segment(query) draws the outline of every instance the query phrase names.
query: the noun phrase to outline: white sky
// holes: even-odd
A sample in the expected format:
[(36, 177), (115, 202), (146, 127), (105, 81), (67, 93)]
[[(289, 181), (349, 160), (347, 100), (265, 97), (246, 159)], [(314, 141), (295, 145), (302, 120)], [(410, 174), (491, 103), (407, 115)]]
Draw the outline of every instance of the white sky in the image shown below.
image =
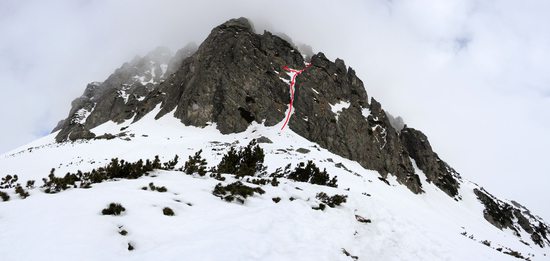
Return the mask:
[(550, 108), (550, 1), (518, 0), (446, 0), (282, 1), (231, 1), (123, 0), (115, 1), (83, 0), (77, 1), (1, 0), (0, 8), (0, 154), (46, 134), (68, 113), (71, 100), (80, 95), (88, 82), (103, 80), (116, 68), (136, 55), (142, 55), (160, 44), (175, 49), (183, 47), (189, 41), (201, 42), (213, 27), (230, 18), (243, 16), (251, 18), (257, 28), (283, 32), (298, 42), (310, 44), (316, 51), (323, 51), (330, 59), (341, 58), (354, 68), (365, 83), (369, 95), (377, 98), (392, 115), (401, 115), (407, 124), (424, 132), (440, 156), (467, 178), (476, 182), (499, 196), (517, 200), (550, 221), (550, 196), (547, 191), (550, 182), (549, 147), (550, 117), (546, 117)]

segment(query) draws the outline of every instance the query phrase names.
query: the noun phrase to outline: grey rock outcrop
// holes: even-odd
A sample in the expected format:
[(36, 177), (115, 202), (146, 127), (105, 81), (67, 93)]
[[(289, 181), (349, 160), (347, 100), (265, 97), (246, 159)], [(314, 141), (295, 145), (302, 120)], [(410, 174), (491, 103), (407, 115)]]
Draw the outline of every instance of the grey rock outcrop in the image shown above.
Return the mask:
[(276, 71), (285, 65), (293, 67), (303, 66), (304, 62), (302, 56), (290, 44), (266, 31), (263, 35), (255, 34), (246, 19), (234, 19), (213, 29), (210, 35), (200, 46), (196, 53), (184, 61), (180, 69), (168, 79), (159, 87), (160, 91), (166, 94), (159, 117), (175, 109), (174, 117), (180, 118), (185, 125), (204, 126), (211, 122), (216, 122), (219, 130), (223, 133), (241, 132), (245, 130), (252, 121), (260, 123), (265, 120), (265, 125), (273, 125), (281, 121), (284, 116), (289, 97), (288, 86), (280, 79)]
[(539, 218), (534, 216), (523, 206), (515, 204), (516, 206), (505, 202), (498, 199), (486, 191), (482, 188), (476, 189), (473, 190), (475, 194), (485, 207), (484, 212), (483, 210), (484, 218), (490, 223), (501, 230), (507, 228), (512, 230), (516, 236), (520, 237), (520, 230), (524, 231), (530, 235), (532, 241), (537, 245), (542, 248), (546, 246), (550, 246), (550, 230), (546, 224)]
[(453, 198), (458, 195), (459, 183), (458, 181), (460, 178), (459, 174), (445, 162), (439, 158), (439, 156), (432, 149), (427, 137), (422, 132), (405, 126), (405, 128), (401, 130), (400, 135), (401, 140), (411, 157), (415, 160), (416, 164), (425, 174), (428, 182), (432, 182), (439, 188)]
[(182, 49), (173, 58), (169, 49), (162, 47), (157, 48), (143, 57), (137, 57), (121, 66), (103, 82), (96, 82), (88, 84), (82, 96), (72, 101), (68, 118), (59, 122), (52, 132), (60, 131), (55, 138), (59, 142), (67, 140), (90, 139), (95, 137), (91, 129), (111, 120), (118, 123), (131, 119), (137, 120), (147, 112), (153, 109), (161, 100), (159, 99), (160, 93), (156, 90), (161, 82), (165, 80), (169, 74), (169, 68), (175, 71), (175, 67), (179, 66), (182, 60), (190, 56), (195, 49), (193, 45), (189, 45)]
[[(368, 104), (368, 97), (362, 82), (356, 75), (353, 69), (347, 68), (344, 62), (338, 58), (334, 63), (330, 61), (320, 52), (311, 58), (312, 66), (300, 76), (295, 98), (295, 114), (290, 122), (289, 127), (298, 134), (341, 156), (357, 161), (366, 168), (376, 170), (385, 178), (390, 173), (396, 176), (398, 181), (417, 194), (422, 192), (421, 184), (417, 175), (415, 174), (407, 152), (401, 143), (397, 133), (391, 126), (380, 104), (374, 98)], [(334, 108), (339, 104), (343, 106), (342, 110), (334, 112)]]

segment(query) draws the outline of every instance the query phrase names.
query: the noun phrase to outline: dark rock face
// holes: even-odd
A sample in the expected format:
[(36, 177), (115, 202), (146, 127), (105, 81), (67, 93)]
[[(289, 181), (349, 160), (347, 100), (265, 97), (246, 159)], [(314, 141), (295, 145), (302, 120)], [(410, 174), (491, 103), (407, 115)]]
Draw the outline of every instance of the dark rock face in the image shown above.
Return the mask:
[(259, 137), (256, 141), (259, 143), (269, 143), (269, 144), (273, 143), (270, 139), (264, 136)]
[[(329, 61), (323, 54), (319, 53), (311, 58), (312, 67), (299, 76), (295, 94), (295, 113), (288, 126), (298, 134), (341, 156), (357, 161), (366, 168), (376, 170), (384, 177), (390, 173), (396, 176), (398, 181), (416, 193), (422, 192), (421, 184), (418, 177), (415, 173), (407, 152), (401, 143), (397, 133), (391, 126), (381, 105), (375, 100), (371, 98), (371, 104), (368, 103), (368, 97), (362, 82), (355, 74), (354, 70), (346, 67), (343, 61), (338, 59), (334, 62)], [(344, 106), (341, 111), (334, 112), (333, 108), (339, 104)]]
[[(175, 109), (174, 115), (187, 125), (204, 126), (211, 122), (216, 122), (219, 130), (223, 133), (243, 132), (252, 122), (263, 123), (269, 127), (282, 121), (290, 99), (288, 85), (280, 79), (288, 77), (281, 68), (285, 66), (297, 69), (305, 68), (303, 56), (290, 44), (279, 37), (267, 32), (262, 35), (255, 34), (245, 19), (232, 20), (213, 29), (210, 35), (201, 45), (196, 53), (184, 61), (179, 71), (174, 74), (159, 87), (160, 91), (166, 94), (159, 117)], [(338, 59), (334, 62), (330, 61), (320, 52), (311, 59), (312, 66), (299, 76), (295, 96), (295, 112), (289, 124), (289, 128), (304, 137), (319, 144), (335, 153), (359, 162), (367, 168), (377, 170), (385, 177), (389, 173), (395, 175), (400, 183), (404, 184), (416, 193), (422, 192), (420, 181), (396, 132), (391, 126), (379, 103), (373, 100), (372, 105), (368, 105), (368, 97), (362, 82), (351, 68), (348, 69), (342, 60)], [(349, 103), (348, 107), (336, 114), (330, 109), (339, 103)], [(362, 111), (369, 108), (374, 113), (365, 119)]]
[(401, 140), (409, 154), (415, 161), (419, 169), (421, 169), (426, 175), (428, 182), (432, 182), (439, 188), (452, 197), (454, 197), (458, 195), (459, 182), (456, 180), (460, 178), (458, 173), (446, 163), (440, 159), (438, 155), (433, 151), (427, 138), (421, 131), (406, 127), (401, 130), (400, 135)]
[(518, 230), (514, 227), (513, 216), (513, 210), (511, 206), (505, 203), (501, 204), (496, 200), (490, 194), (474, 188), (474, 192), (478, 198), (485, 206), (484, 215), (485, 219), (495, 226), (500, 229), (509, 228), (513, 230), (518, 236)]
[(265, 120), (265, 124), (269, 126), (279, 123), (284, 116), (289, 97), (288, 88), (284, 82), (280, 80), (277, 72), (282, 66), (289, 65), (293, 67), (304, 66), (303, 58), (292, 46), (280, 38), (267, 32), (262, 35), (255, 34), (246, 19), (234, 19), (213, 29), (210, 35), (201, 45), (196, 53), (184, 61), (179, 71), (173, 75), (158, 88), (167, 95), (158, 118), (175, 109), (174, 117), (180, 118), (185, 125), (204, 126), (211, 122), (216, 122), (219, 130), (223, 133), (243, 132), (251, 122), (260, 123)]
[(484, 218), (490, 223), (501, 230), (507, 228), (511, 229), (518, 238), (520, 235), (519, 231), (522, 230), (531, 235), (531, 240), (540, 247), (550, 246), (550, 241), (547, 237), (550, 232), (549, 228), (545, 224), (541, 219), (530, 214), (530, 212), (521, 205), (514, 206), (498, 199), (483, 189), (474, 189), (475, 194), (485, 207), (484, 214)]

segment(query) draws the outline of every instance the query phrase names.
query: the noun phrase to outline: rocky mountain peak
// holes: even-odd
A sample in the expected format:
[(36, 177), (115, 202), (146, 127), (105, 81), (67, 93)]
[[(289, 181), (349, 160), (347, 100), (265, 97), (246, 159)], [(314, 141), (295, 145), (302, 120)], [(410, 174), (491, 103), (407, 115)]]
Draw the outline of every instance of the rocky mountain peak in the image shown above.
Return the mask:
[(250, 32), (254, 32), (254, 28), (252, 24), (248, 19), (244, 17), (240, 17), (240, 18), (231, 19), (220, 25), (215, 28), (214, 30), (219, 29), (217, 30), (222, 30), (230, 28), (232, 28), (249, 31)]
[[(262, 34), (256, 34), (251, 23), (245, 18), (231, 19), (213, 29), (203, 43), (194, 51), (192, 46), (186, 47), (185, 55), (178, 56), (178, 62), (164, 69), (159, 65), (168, 63), (168, 52), (160, 47), (145, 57), (124, 65), (99, 86), (89, 85), (85, 95), (74, 101), (70, 116), (79, 120), (66, 120), (57, 137), (58, 142), (68, 139), (93, 138), (92, 128), (109, 120), (120, 122), (132, 119), (136, 121), (160, 104), (161, 109), (156, 118), (171, 113), (184, 124), (202, 127), (215, 122), (221, 134), (245, 131), (252, 122), (273, 126), (283, 121), (290, 102), (289, 76), (283, 68), (304, 69), (306, 65), (303, 55), (290, 43), (267, 31)], [(421, 182), (410, 159), (412, 155), (429, 155), (432, 161), (440, 159), (429, 147), (422, 147), (422, 142), (415, 142), (420, 136), (407, 136), (403, 139), (392, 126), (381, 105), (374, 98), (370, 101), (362, 81), (356, 75), (355, 71), (339, 58), (331, 62), (322, 52), (311, 56), (311, 66), (298, 77), (295, 89), (294, 111), (288, 127), (298, 134), (341, 156), (357, 161), (366, 168), (376, 170), (385, 178), (390, 174), (415, 193), (423, 193)], [(453, 197), (457, 196), (459, 184), (455, 178), (456, 174), (452, 169), (425, 167), (428, 180), (436, 182), (444, 178), (449, 185), (446, 192)], [(95, 93), (104, 89), (99, 98)]]
[[(172, 56), (165, 48), (158, 48), (144, 57), (135, 59), (118, 69), (104, 81), (89, 84), (81, 97), (74, 100), (68, 118), (60, 122), (57, 131), (56, 141), (61, 142), (97, 138), (92, 129), (108, 121), (119, 123), (127, 121), (136, 122), (155, 108), (161, 109), (154, 118), (170, 115), (180, 120), (182, 124), (203, 127), (214, 124), (222, 134), (243, 132), (253, 123), (274, 126), (282, 122), (289, 107), (291, 96), (289, 83), (290, 77), (285, 68), (300, 70), (305, 69), (296, 79), (293, 104), (294, 108), (288, 127), (292, 131), (335, 154), (357, 162), (364, 168), (378, 171), (380, 179), (389, 185), (388, 179), (392, 178), (416, 194), (424, 193), (423, 182), (430, 183), (455, 200), (460, 202), (464, 183), (457, 171), (444, 162), (433, 149), (426, 136), (421, 131), (405, 125), (385, 111), (381, 103), (367, 94), (365, 87), (352, 68), (347, 66), (342, 59), (329, 60), (322, 52), (310, 56), (310, 66), (296, 47), (282, 38), (266, 31), (262, 34), (255, 33), (252, 24), (245, 18), (231, 19), (215, 28), (199, 47), (191, 43)], [(540, 246), (550, 244), (547, 236), (550, 232), (543, 221), (525, 212), (524, 208), (498, 200), (487, 192), (479, 189), (473, 192), (485, 206), (484, 215), (485, 219), (499, 229), (510, 228), (518, 234), (522, 231), (531, 234), (533, 242)]]

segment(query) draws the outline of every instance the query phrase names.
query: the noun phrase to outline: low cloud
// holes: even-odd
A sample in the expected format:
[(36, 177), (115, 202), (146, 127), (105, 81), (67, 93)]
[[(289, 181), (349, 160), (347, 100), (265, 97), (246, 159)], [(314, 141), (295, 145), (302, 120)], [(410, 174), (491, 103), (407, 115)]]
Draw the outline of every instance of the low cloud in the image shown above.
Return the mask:
[(390, 113), (387, 110), (386, 112), (386, 116), (387, 116), (391, 126), (397, 131), (399, 132), (405, 127), (405, 123), (402, 117), (400, 116), (395, 117)]

